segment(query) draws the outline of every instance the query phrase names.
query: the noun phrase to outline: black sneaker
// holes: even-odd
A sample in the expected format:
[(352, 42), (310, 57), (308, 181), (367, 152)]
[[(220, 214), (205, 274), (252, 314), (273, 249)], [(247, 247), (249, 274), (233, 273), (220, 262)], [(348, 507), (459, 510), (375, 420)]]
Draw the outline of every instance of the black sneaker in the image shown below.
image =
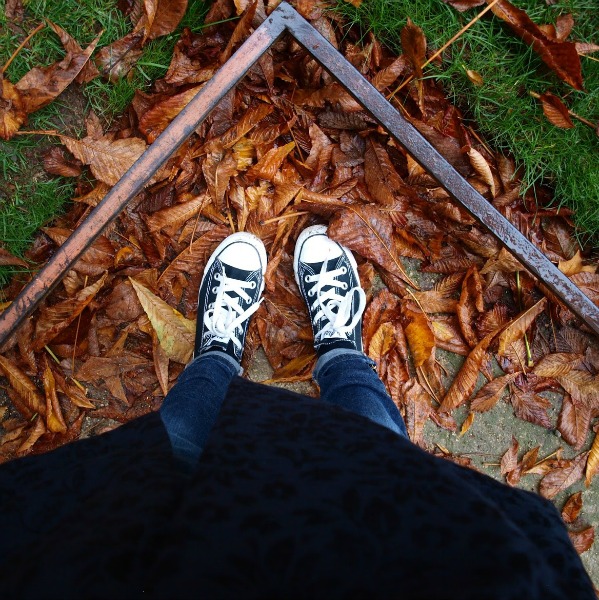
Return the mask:
[(319, 356), (332, 349), (345, 348), (363, 351), (362, 341), (361, 318), (366, 304), (365, 293), (360, 286), (357, 265), (351, 251), (327, 237), (327, 228), (321, 224), (304, 229), (297, 240), (294, 257), (294, 269), (296, 281), (309, 310), (314, 337), (314, 346)]
[(265, 248), (261, 240), (252, 234), (244, 232), (238, 232), (229, 236), (219, 245), (211, 256), (206, 266), (199, 292), (196, 336), (194, 357), (210, 351), (224, 351), (241, 363), (246, 334), (251, 316), (259, 307), (263, 290), (267, 259)]

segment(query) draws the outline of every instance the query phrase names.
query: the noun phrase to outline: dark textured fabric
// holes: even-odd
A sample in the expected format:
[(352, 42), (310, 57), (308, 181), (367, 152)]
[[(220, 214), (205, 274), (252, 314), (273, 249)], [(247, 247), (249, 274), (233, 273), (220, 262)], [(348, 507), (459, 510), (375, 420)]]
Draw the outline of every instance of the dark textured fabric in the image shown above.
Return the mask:
[(288, 392), (235, 379), (193, 476), (187, 478), (175, 469), (167, 436), (158, 415), (150, 415), (108, 434), (73, 444), (47, 455), (19, 460), (0, 467), (0, 598), (86, 597), (93, 598), (305, 598), (370, 597), (483, 599), (594, 598), (592, 587), (554, 507), (538, 496), (507, 487), (487, 477), (429, 455), (394, 433), (361, 417)]

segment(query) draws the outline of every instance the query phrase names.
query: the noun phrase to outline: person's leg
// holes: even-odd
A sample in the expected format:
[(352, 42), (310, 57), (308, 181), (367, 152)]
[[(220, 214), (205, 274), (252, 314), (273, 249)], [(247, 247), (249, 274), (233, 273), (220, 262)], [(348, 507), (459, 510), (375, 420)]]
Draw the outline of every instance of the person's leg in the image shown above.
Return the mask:
[(314, 346), (319, 358), (313, 375), (320, 387), (322, 400), (356, 413), (390, 429), (400, 435), (407, 437), (405, 425), (400, 414), (374, 369), (374, 362), (363, 353), (361, 320), (365, 305), (365, 295), (360, 285), (357, 265), (351, 251), (329, 238), (325, 226), (312, 226), (303, 231), (297, 240), (294, 258), (294, 269), (296, 281), (309, 310), (314, 336)]
[(319, 359), (314, 370), (314, 378), (317, 382), (321, 391), (321, 400), (340, 407), (365, 417), (403, 436), (407, 437), (406, 427), (397, 407), (386, 391), (385, 387), (374, 369), (376, 364), (363, 353), (355, 350), (337, 349), (323, 354)]
[(217, 247), (206, 265), (199, 292), (194, 359), (180, 376), (178, 382), (167, 395), (160, 410), (160, 415), (169, 436), (175, 456), (189, 467), (195, 466), (217, 416), (231, 381), (241, 370), (240, 366), (245, 339), (251, 315), (258, 309), (263, 289), (267, 258), (263, 243), (254, 235), (242, 231), (229, 236)]
[(217, 417), (231, 381), (239, 372), (239, 364), (230, 356), (222, 352), (214, 351), (199, 356), (192, 361), (180, 376), (176, 384), (167, 395), (160, 410), (160, 415), (171, 442), (174, 456), (187, 465), (192, 466), (196, 463), (207, 440), (208, 436)]

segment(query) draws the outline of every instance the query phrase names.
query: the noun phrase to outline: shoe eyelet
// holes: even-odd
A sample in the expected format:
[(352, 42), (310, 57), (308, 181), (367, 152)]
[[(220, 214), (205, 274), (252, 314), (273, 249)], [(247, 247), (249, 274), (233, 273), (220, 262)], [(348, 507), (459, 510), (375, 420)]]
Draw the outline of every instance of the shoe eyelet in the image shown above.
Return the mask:
[(216, 294), (217, 292), (218, 291), (216, 286), (214, 287), (212, 287), (212, 293)]
[(217, 271), (214, 275), (214, 279), (217, 281), (220, 281), (221, 279), (221, 274), (218, 272)]
[(313, 297), (315, 293), (314, 290), (314, 288), (310, 289), (307, 293), (307, 294), (309, 297)]
[(251, 283), (250, 289), (255, 289), (256, 287), (256, 283), (257, 282), (253, 281)]
[(304, 279), (306, 283), (310, 283), (311, 281), (311, 279), (309, 275), (306, 275)]
[(341, 270), (342, 274), (346, 274), (347, 273), (347, 269), (344, 265), (342, 268), (341, 266)]
[(343, 282), (342, 283), (342, 289), (347, 291), (348, 287), (347, 283)]

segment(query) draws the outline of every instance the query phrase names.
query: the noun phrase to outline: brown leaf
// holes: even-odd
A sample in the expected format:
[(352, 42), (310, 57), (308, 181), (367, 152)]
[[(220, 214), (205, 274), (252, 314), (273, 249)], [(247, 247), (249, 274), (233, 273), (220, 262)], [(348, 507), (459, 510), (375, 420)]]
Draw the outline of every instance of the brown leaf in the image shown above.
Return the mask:
[(461, 330), (465, 340), (473, 347), (477, 345), (479, 340), (472, 326), (474, 320), (478, 313), (483, 312), (484, 308), (484, 302), (482, 293), (483, 287), (481, 278), (476, 266), (472, 265), (468, 270), (463, 280), (461, 293), (456, 308), (456, 312)]
[(185, 13), (187, 9), (188, 0), (144, 0), (143, 7), (144, 5), (145, 18), (142, 22), (145, 30), (145, 37), (150, 40), (174, 32)]
[(37, 351), (41, 349), (47, 344), (60, 332), (67, 328), (70, 323), (86, 308), (103, 286), (107, 278), (107, 272), (100, 279), (93, 284), (82, 289), (74, 298), (65, 300), (42, 310), (41, 315), (37, 322), (35, 338), (33, 345), (33, 349)]
[(568, 534), (573, 545), (578, 554), (582, 554), (590, 549), (594, 543), (595, 531), (593, 526), (590, 526), (580, 531), (575, 531), (569, 530)]
[(580, 450), (585, 443), (588, 432), (591, 419), (591, 411), (590, 407), (573, 400), (570, 395), (565, 395), (562, 402), (562, 407), (558, 419), (557, 428), (565, 441), (569, 444), (573, 446), (575, 450)]
[(116, 184), (129, 168), (133, 165), (146, 149), (146, 144), (142, 139), (134, 137), (116, 140), (111, 140), (109, 136), (98, 139), (87, 137), (80, 140), (60, 135), (61, 141), (75, 157), (85, 164), (89, 165), (94, 176), (100, 181), (112, 186)]
[(133, 31), (122, 38), (103, 48), (95, 55), (95, 62), (101, 73), (115, 84), (122, 77), (128, 74), (142, 54), (141, 48), (144, 36), (144, 33), (140, 31)]
[(494, 379), (482, 387), (472, 401), (471, 406), (471, 410), (482, 412), (487, 411), (494, 407), (497, 402), (501, 397), (506, 387), (516, 379), (518, 373), (513, 373), (501, 376)]
[(500, 0), (493, 5), (492, 10), (494, 14), (506, 22), (516, 34), (520, 38), (533, 47), (545, 64), (556, 73), (559, 78), (578, 90), (583, 90), (580, 60), (574, 43), (550, 39), (543, 32), (528, 16), (526, 12), (513, 6), (508, 0)]
[(394, 249), (393, 238), (393, 226), (388, 216), (372, 206), (356, 206), (339, 211), (330, 222), (328, 229), (328, 236), (368, 259), (372, 261), (418, 290), (417, 284), (411, 280), (404, 270)]
[[(105, 236), (99, 236), (74, 265), (74, 270), (86, 275), (93, 276), (97, 276), (103, 273), (113, 265), (114, 257), (114, 249), (110, 241)], [(62, 245), (72, 232), (68, 229), (56, 227), (48, 227), (42, 229), (47, 236), (58, 245)]]
[(30, 379), (14, 363), (4, 356), (0, 355), (0, 368), (9, 381), (10, 385), (15, 391), (23, 403), (18, 408), (26, 419), (30, 419), (33, 415), (39, 414), (45, 418), (46, 412), (46, 404), (45, 400), (38, 391), (36, 387)]
[(402, 312), (402, 317), (405, 333), (413, 359), (414, 365), (417, 368), (423, 365), (429, 358), (435, 346), (435, 338), (428, 321), (424, 313), (413, 311), (408, 308), (404, 308)]
[(479, 343), (472, 351), (467, 358), (454, 379), (439, 408), (439, 412), (449, 412), (467, 400), (472, 393), (476, 384), (482, 363), (487, 353), (487, 349), (495, 334), (491, 333), (486, 336)]
[(544, 114), (551, 123), (557, 127), (565, 129), (569, 129), (574, 127), (574, 125), (570, 118), (568, 109), (564, 104), (561, 99), (549, 92), (546, 92), (538, 98), (541, 102)]
[(510, 398), (516, 416), (521, 419), (539, 425), (548, 429), (553, 429), (553, 426), (546, 411), (551, 407), (551, 402), (545, 398), (531, 391), (520, 392), (516, 386)]
[(540, 313), (545, 309), (547, 302), (547, 298), (543, 298), (530, 308), (522, 313), (507, 326), (499, 335), (499, 344), (498, 353), (500, 356), (505, 354), (512, 343), (523, 337), (525, 333)]
[(31, 113), (45, 106), (54, 100), (75, 78), (83, 68), (94, 50), (101, 36), (96, 37), (86, 49), (82, 50), (69, 34), (60, 27), (52, 23), (48, 22), (50, 26), (60, 38), (67, 52), (64, 59), (46, 67), (34, 67), (14, 86), (20, 91), (26, 113)]
[(16, 451), (17, 455), (23, 455), (29, 452), (42, 435), (44, 435), (47, 431), (43, 418), (40, 416), (38, 416), (35, 421), (35, 425), (29, 430), (29, 434), (24, 442), (20, 445)]
[(277, 173), (286, 157), (295, 147), (295, 143), (293, 141), (283, 146), (273, 148), (263, 155), (260, 159), (252, 168), (247, 171), (246, 176), (248, 181), (259, 178), (273, 182)]
[(470, 412), (467, 417), (462, 424), (459, 435), (461, 438), (469, 430), (473, 423), (474, 422), (475, 414), (474, 412)]
[(94, 409), (96, 408), (94, 404), (90, 402), (80, 384), (79, 387), (73, 383), (68, 382), (56, 368), (57, 367), (52, 367), (56, 383), (57, 388), (67, 396), (72, 403), (80, 408)]
[(156, 211), (146, 218), (146, 223), (150, 232), (157, 232), (164, 228), (169, 227), (175, 231), (191, 218), (198, 214), (209, 201), (210, 197), (205, 194), (202, 194), (191, 199), (173, 206)]
[(0, 266), (17, 266), (21, 267), (28, 268), (28, 264), (23, 260), (11, 254), (7, 251), (0, 247)]
[(249, 35), (254, 17), (256, 13), (258, 5), (258, 0), (253, 0), (242, 17), (238, 22), (233, 32), (225, 49), (220, 56), (220, 63), (223, 64), (230, 58), (237, 44)]
[(81, 165), (78, 161), (70, 159), (70, 160), (66, 157), (62, 148), (54, 146), (44, 154), (43, 161), (44, 170), (49, 173), (66, 177), (78, 177), (81, 173)]
[(159, 342), (157, 335), (155, 333), (152, 337), (152, 346), (154, 366), (157, 378), (164, 396), (168, 395), (169, 387), (169, 380), (168, 375), (169, 359)]
[(406, 187), (401, 178), (397, 172), (386, 151), (383, 147), (368, 138), (366, 145), (364, 178), (369, 191), (378, 202), (383, 205), (392, 205), (395, 201), (395, 196), (400, 193)]
[(571, 496), (569, 498), (564, 505), (561, 512), (562, 519), (568, 524), (572, 524), (578, 517), (581, 511), (582, 507), (582, 492), (579, 491)]
[(372, 80), (372, 84), (377, 90), (382, 91), (393, 84), (400, 75), (406, 74), (409, 69), (408, 60), (404, 55), (401, 55), (389, 65), (376, 73)]
[(56, 391), (56, 384), (54, 376), (49, 366), (47, 364), (43, 374), (43, 382), (46, 399), (46, 420), (48, 429), (53, 432), (58, 433), (65, 433), (67, 428), (58, 399)]
[(406, 408), (406, 427), (410, 440), (421, 447), (425, 447), (425, 443), (423, 435), (424, 427), (430, 416), (433, 411), (430, 396), (420, 384), (415, 379), (411, 379), (402, 385), (400, 396)]
[(20, 91), (11, 83), (0, 74), (1, 93), (0, 96), (0, 138), (7, 140), (11, 139), (16, 132), (27, 119), (27, 113), (24, 100)]
[(566, 353), (554, 353), (544, 356), (538, 364), (534, 367), (533, 371), (537, 376), (548, 377), (559, 377), (567, 374), (573, 369), (580, 367), (584, 358), (582, 354)]
[(422, 30), (412, 22), (408, 16), (406, 25), (402, 29), (400, 33), (401, 43), (404, 53), (412, 64), (417, 80), (419, 103), (422, 111), (424, 105), (422, 78), (422, 67), (426, 59), (426, 39)]
[(481, 6), (485, 4), (485, 0), (443, 0), (445, 3), (450, 5), (454, 8), (460, 12), (465, 12), (465, 11), (475, 7)]
[(504, 454), (501, 460), (500, 469), (501, 475), (506, 475), (516, 469), (518, 465), (518, 455), (519, 443), (513, 435), (512, 440), (510, 447)]
[(585, 475), (585, 483), (586, 487), (589, 487), (594, 476), (599, 470), (599, 433), (596, 433), (590, 450), (586, 466)]
[(571, 460), (563, 460), (559, 466), (544, 476), (539, 485), (539, 491), (542, 496), (548, 499), (554, 498), (557, 494), (566, 489), (581, 479), (583, 474), (588, 452), (584, 452)]
[(393, 294), (386, 289), (382, 289), (367, 307), (364, 313), (362, 326), (363, 328), (363, 338), (365, 351), (368, 352), (370, 341), (381, 324), (395, 319), (398, 315), (399, 303), (399, 299)]
[(394, 325), (390, 322), (386, 322), (381, 324), (369, 342), (368, 355), (374, 361), (379, 362), (383, 356), (385, 356), (394, 345), (395, 343)]

